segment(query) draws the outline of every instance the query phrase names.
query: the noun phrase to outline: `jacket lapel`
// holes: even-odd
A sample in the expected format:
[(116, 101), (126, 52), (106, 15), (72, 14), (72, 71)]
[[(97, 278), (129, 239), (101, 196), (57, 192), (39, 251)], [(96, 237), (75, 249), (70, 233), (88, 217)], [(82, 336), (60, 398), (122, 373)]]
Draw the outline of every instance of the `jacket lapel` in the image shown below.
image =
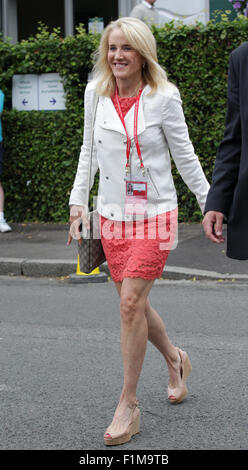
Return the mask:
[[(144, 93), (145, 89), (144, 89), (141, 96), (139, 103), (138, 116), (138, 126), (137, 133), (138, 135), (142, 133), (145, 129), (146, 127), (145, 122), (143, 109), (143, 105)], [(135, 107), (133, 105), (132, 107), (126, 115), (125, 120), (126, 125), (130, 138), (134, 138), (134, 111)]]
[(126, 135), (125, 130), (119, 117), (116, 111), (111, 98), (109, 97), (101, 97), (101, 108), (100, 108), (102, 112), (100, 119), (100, 124), (102, 128), (115, 131), (120, 133), (124, 135)]
[[(118, 132), (126, 136), (125, 130), (116, 110), (110, 97), (100, 97), (100, 108), (102, 112), (102, 118), (100, 119), (100, 123), (101, 127)], [(138, 128), (137, 133), (140, 134), (144, 131), (146, 127), (143, 109), (143, 103), (144, 97), (149, 91), (150, 87), (146, 86), (142, 92), (139, 104), (138, 117)], [(125, 117), (125, 121), (127, 130), (130, 137), (132, 139), (134, 135), (134, 106), (128, 111)]]

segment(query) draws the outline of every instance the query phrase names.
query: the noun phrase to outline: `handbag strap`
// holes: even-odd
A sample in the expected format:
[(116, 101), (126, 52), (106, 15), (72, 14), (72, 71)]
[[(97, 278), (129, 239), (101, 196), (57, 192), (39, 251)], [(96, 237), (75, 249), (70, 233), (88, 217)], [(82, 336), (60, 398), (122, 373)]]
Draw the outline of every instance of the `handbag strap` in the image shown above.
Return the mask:
[(99, 96), (95, 93), (94, 95), (93, 104), (92, 126), (91, 135), (90, 150), (90, 154), (88, 162), (88, 175), (86, 191), (86, 200), (85, 202), (87, 212), (88, 210), (89, 199), (90, 187), (91, 178), (92, 162), (93, 151), (94, 141), (94, 129), (96, 117), (96, 113), (99, 100)]

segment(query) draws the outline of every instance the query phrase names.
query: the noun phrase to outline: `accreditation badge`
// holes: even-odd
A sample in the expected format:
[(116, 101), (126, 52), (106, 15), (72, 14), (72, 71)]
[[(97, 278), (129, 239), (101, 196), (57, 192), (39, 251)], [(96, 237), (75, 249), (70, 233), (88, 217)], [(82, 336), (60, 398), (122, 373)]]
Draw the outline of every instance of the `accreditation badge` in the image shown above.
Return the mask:
[(146, 215), (147, 211), (147, 182), (145, 178), (141, 180), (138, 179), (126, 180), (126, 188), (125, 209), (125, 214), (130, 215)]

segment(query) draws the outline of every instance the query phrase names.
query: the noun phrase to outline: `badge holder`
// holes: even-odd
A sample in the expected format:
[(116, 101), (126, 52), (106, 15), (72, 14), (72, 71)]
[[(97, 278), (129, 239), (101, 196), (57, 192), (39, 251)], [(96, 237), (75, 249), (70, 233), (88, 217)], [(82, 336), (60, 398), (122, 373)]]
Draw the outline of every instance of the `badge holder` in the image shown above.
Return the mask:
[(126, 179), (126, 188), (125, 211), (125, 215), (141, 215), (145, 216), (147, 213), (147, 180), (145, 176), (138, 176), (131, 179)]

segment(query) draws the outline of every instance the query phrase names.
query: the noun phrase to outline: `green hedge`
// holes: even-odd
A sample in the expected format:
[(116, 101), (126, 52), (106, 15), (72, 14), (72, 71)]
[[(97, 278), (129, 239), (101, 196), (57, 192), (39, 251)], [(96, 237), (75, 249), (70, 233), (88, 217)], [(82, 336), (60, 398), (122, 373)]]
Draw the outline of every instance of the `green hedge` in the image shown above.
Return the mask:
[[(92, 56), (100, 37), (88, 34), (80, 26), (75, 36), (62, 39), (59, 30), (54, 30), (51, 35), (45, 27), (41, 25), (36, 36), (15, 45), (0, 41), (0, 88), (6, 93), (6, 104), (3, 116), (3, 123), (5, 154), (4, 186), (6, 198), (6, 206), (5, 211), (9, 221), (45, 221), (64, 222), (68, 220), (68, 200), (77, 167), (78, 158), (83, 136), (83, 96), (88, 74), (92, 67)], [(225, 118), (228, 60), (230, 52), (248, 39), (248, 21), (242, 17), (232, 22), (224, 21), (215, 24), (174, 27), (173, 23), (166, 24), (163, 28), (153, 30), (158, 44), (159, 61), (166, 70), (170, 79), (179, 87), (183, 101), (184, 110), (191, 139), (209, 181), (211, 177), (217, 148), (222, 138)], [(48, 112), (20, 112), (11, 109), (11, 79), (14, 74), (27, 73), (46, 73), (57, 72), (63, 77), (67, 98), (66, 111)], [(179, 200), (179, 221), (200, 221), (201, 214), (195, 198), (185, 185), (173, 164), (173, 172)], [(97, 191), (97, 178), (91, 196)]]
[[(6, 95), (6, 106), (3, 116), (3, 133), (5, 153), (4, 180), (4, 185), (6, 200), (6, 214), (9, 221), (45, 221), (63, 222), (68, 220), (68, 199), (76, 171), (79, 153), (83, 138), (83, 104), (84, 90), (87, 83), (88, 73), (92, 67), (92, 55), (98, 44), (98, 37), (86, 34), (83, 28), (79, 27), (76, 36), (62, 39), (57, 28), (51, 35), (45, 26), (40, 26), (36, 36), (13, 46), (0, 41), (0, 66), (3, 73), (0, 73), (0, 87)], [(19, 112), (11, 109), (11, 96), (12, 78), (13, 74), (30, 73), (39, 73), (58, 72), (63, 79), (66, 93), (66, 111), (23, 111)]]

